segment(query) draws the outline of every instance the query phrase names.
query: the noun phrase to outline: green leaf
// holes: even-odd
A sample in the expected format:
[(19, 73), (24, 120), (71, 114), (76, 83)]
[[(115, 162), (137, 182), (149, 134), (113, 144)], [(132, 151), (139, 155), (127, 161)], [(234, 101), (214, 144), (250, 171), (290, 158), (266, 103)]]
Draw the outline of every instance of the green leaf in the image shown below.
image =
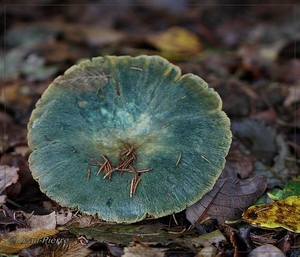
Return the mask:
[[(268, 195), (271, 199), (276, 200), (281, 200), (291, 196), (300, 196), (300, 180), (291, 180), (287, 182), (284, 188), (285, 189), (275, 189), (271, 192), (268, 193)], [(300, 179), (300, 177), (297, 178)]]

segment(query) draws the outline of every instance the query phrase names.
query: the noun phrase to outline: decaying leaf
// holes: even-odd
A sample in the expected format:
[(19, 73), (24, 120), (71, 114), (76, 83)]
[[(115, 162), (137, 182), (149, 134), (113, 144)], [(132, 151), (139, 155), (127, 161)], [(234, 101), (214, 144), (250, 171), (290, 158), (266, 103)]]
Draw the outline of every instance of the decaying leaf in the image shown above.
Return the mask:
[(198, 237), (194, 237), (189, 240), (189, 243), (195, 247), (198, 248), (208, 247), (214, 245), (218, 245), (222, 242), (225, 242), (226, 240), (225, 236), (219, 231), (221, 230), (215, 230), (215, 231), (202, 235)]
[(137, 244), (137, 245), (129, 247), (125, 247), (124, 250), (124, 255), (123, 253), (122, 257), (138, 257), (142, 256), (147, 257), (161, 257), (165, 256), (164, 251), (158, 248), (153, 248), (141, 245), (142, 244)]
[(196, 252), (198, 247), (208, 246), (213, 243), (217, 243), (225, 239), (221, 232), (217, 230), (199, 237), (190, 236), (198, 232), (197, 228), (187, 229), (183, 228), (170, 230), (163, 224), (157, 221), (149, 220), (151, 221), (131, 224), (103, 224), (91, 227), (80, 228), (75, 226), (68, 227), (69, 231), (77, 236), (84, 235), (88, 239), (93, 239), (102, 242), (106, 242), (128, 246), (132, 244), (136, 238), (146, 243), (158, 243), (164, 246), (168, 246), (171, 242), (191, 249)]
[(216, 248), (217, 247), (209, 246), (202, 249), (202, 250), (195, 255), (195, 257), (209, 257), (216, 256), (217, 253)]
[(0, 198), (0, 205), (5, 203), (6, 201), (6, 195), (1, 195)]
[(234, 178), (240, 177), (238, 178), (245, 179), (249, 177), (249, 176), (253, 171), (253, 156), (249, 153), (247, 154), (241, 151), (239, 148), (240, 143), (235, 139), (233, 139), (229, 152), (226, 158), (226, 161), (225, 166), (219, 178), (236, 177)]
[(245, 221), (253, 225), (258, 226), (265, 228), (277, 228), (281, 227), (293, 232), (300, 233), (300, 196), (292, 196), (285, 199), (274, 202), (268, 204), (264, 204), (256, 205), (249, 207), (242, 217)]
[(253, 177), (262, 175), (268, 178), (268, 187), (273, 188), (276, 186), (283, 187), (285, 183), (290, 177), (290, 172), (286, 166), (286, 159), (290, 154), (289, 147), (281, 135), (277, 133), (273, 127), (269, 127), (258, 121), (250, 119), (238, 122), (236, 121), (232, 122), (232, 131), (237, 137), (246, 147), (245, 152), (252, 152), (254, 159), (254, 170), (252, 174)]
[(167, 58), (176, 59), (184, 59), (192, 55), (199, 54), (202, 50), (202, 45), (197, 35), (184, 29), (180, 27), (173, 27), (165, 31), (158, 34), (149, 36), (147, 41), (161, 51), (161, 55)]
[(243, 180), (239, 180), (232, 177), (222, 179), (218, 179), (213, 189), (208, 193), (200, 200), (192, 206), (188, 207), (186, 211), (187, 219), (193, 224), (198, 221), (204, 220), (205, 218), (209, 217), (217, 219), (221, 223), (227, 220), (231, 220), (240, 219), (242, 212), (248, 208), (252, 204), (261, 196), (267, 187), (267, 183), (265, 178), (261, 176), (256, 177)]
[(51, 229), (55, 229), (56, 227), (56, 214), (54, 211), (47, 215), (34, 215), (26, 213), (23, 213), (26, 218), (26, 221), (30, 228), (40, 228)]
[(128, 245), (133, 242), (134, 237), (142, 238), (143, 241), (150, 242), (159, 242), (165, 244), (171, 241), (173, 234), (166, 233), (162, 230), (165, 226), (157, 221), (153, 223), (145, 224), (134, 223), (136, 224), (104, 224), (91, 227), (87, 227), (81, 228), (73, 226), (69, 228), (70, 232), (77, 235), (85, 235), (88, 239), (92, 239), (119, 244)]
[(49, 257), (47, 256), (56, 257), (74, 257), (72, 256), (81, 257), (88, 257), (91, 252), (91, 250), (82, 245), (77, 238), (68, 239), (70, 238), (65, 238), (65, 243), (61, 245), (55, 244), (51, 244), (48, 246), (48, 251), (45, 252), (45, 254), (42, 254), (41, 257)]
[(20, 230), (8, 233), (1, 236), (0, 245), (0, 253), (7, 254), (9, 254), (17, 252), (34, 244), (39, 243), (44, 243), (48, 241), (46, 240), (50, 240), (50, 237), (58, 233), (59, 231), (55, 229), (50, 229), (38, 228), (40, 229), (24, 230)]
[(72, 220), (73, 216), (73, 214), (71, 210), (69, 208), (67, 212), (65, 212), (62, 208), (62, 210), (56, 213), (56, 217), (57, 225), (64, 225), (68, 223), (68, 222)]
[(12, 184), (16, 183), (18, 179), (19, 178), (18, 173), (19, 168), (15, 167), (10, 167), (6, 165), (1, 165), (0, 168), (0, 193), (6, 188)]
[(286, 106), (286, 107), (291, 105), (292, 103), (300, 101), (300, 85), (296, 85), (294, 86), (290, 86), (288, 89), (289, 91), (287, 96), (284, 102), (284, 106)]
[(268, 244), (260, 246), (259, 246), (249, 253), (248, 257), (259, 257), (263, 256), (268, 257), (285, 257), (285, 254), (276, 247), (272, 245)]

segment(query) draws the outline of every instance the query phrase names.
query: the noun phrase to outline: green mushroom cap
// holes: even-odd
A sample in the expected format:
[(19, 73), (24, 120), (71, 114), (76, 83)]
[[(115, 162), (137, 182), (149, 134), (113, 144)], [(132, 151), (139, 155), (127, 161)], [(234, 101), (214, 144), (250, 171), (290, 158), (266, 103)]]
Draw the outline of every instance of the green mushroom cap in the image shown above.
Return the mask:
[(221, 110), (222, 102), (218, 94), (199, 77), (191, 74), (181, 75), (181, 70), (160, 56), (141, 56), (137, 57), (123, 56), (107, 56), (85, 61), (73, 66), (55, 80), (43, 94), (31, 116), (28, 126), (28, 145), (33, 151), (29, 158), (30, 168), (35, 179), (39, 182), (41, 190), (58, 203), (63, 206), (76, 208), (85, 213), (95, 215), (104, 220), (122, 223), (137, 222), (149, 216), (156, 218), (178, 212), (195, 203), (213, 187), (224, 166), (231, 140), (230, 123), (225, 113)]

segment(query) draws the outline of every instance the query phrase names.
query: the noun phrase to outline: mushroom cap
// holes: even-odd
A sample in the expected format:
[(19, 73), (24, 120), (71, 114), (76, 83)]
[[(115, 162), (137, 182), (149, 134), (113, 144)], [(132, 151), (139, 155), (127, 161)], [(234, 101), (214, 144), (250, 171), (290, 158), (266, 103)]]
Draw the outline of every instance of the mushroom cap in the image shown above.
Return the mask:
[[(28, 126), (28, 144), (33, 151), (29, 158), (30, 168), (35, 179), (39, 182), (41, 190), (62, 206), (73, 207), (87, 214), (96, 215), (103, 220), (121, 223), (137, 222), (149, 216), (157, 218), (181, 211), (198, 201), (202, 196), (212, 189), (224, 166), (231, 141), (230, 121), (221, 109), (222, 102), (218, 94), (200, 78), (192, 74), (181, 75), (180, 69), (160, 56), (143, 56), (138, 57), (122, 56), (97, 57), (90, 60), (83, 61), (67, 70), (64, 75), (57, 77), (43, 94), (31, 116)], [(134, 169), (152, 168), (151, 171), (139, 174), (141, 179), (134, 195), (130, 195), (130, 186), (133, 176), (133, 172), (122, 172), (114, 171), (110, 180), (96, 174), (99, 169), (91, 164), (90, 159), (103, 161), (101, 155), (105, 155), (113, 165), (117, 166), (119, 156), (128, 146), (132, 146), (136, 154)], [(90, 168), (90, 179), (86, 178)]]

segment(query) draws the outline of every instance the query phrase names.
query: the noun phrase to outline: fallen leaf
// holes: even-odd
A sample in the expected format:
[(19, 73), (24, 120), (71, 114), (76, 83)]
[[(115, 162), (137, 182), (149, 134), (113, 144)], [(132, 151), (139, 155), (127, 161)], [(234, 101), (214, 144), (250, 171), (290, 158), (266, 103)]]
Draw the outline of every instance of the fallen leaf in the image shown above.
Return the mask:
[(73, 226), (68, 228), (71, 233), (78, 235), (85, 235), (89, 239), (93, 238), (94, 240), (109, 242), (119, 244), (128, 245), (133, 242), (134, 237), (137, 236), (147, 242), (159, 242), (163, 244), (167, 244), (172, 238), (173, 234), (169, 234), (161, 229), (166, 227), (158, 222), (153, 223), (139, 224), (103, 224), (91, 227), (87, 227), (81, 228)]
[(72, 211), (68, 209), (67, 212), (67, 214), (62, 208), (62, 210), (56, 213), (56, 217), (57, 225), (64, 225), (68, 223), (68, 222), (72, 220), (73, 216), (73, 215)]
[(272, 245), (267, 244), (265, 245), (259, 246), (249, 253), (248, 257), (262, 257), (260, 256), (269, 257), (285, 257), (285, 254), (276, 247)]
[(37, 256), (42, 257), (50, 257), (48, 256), (55, 257), (74, 257), (72, 256), (81, 257), (87, 257), (91, 255), (89, 255), (92, 251), (85, 246), (81, 244), (77, 238), (60, 238), (62, 239), (62, 243), (61, 244), (53, 243), (52, 244), (48, 244), (46, 249), (43, 249), (42, 253)]
[[(169, 230), (166, 226), (159, 222), (154, 220), (150, 220), (139, 223), (127, 224), (103, 224), (91, 227), (79, 228), (74, 225), (67, 228), (73, 234), (78, 236), (83, 235), (88, 239), (92, 239), (96, 240), (100, 242), (105, 242), (127, 246), (131, 245), (136, 237), (144, 242), (158, 243), (167, 246), (171, 241), (175, 245), (185, 246), (193, 250), (193, 251), (197, 251), (197, 245), (202, 245), (202, 243), (207, 241), (206, 239), (198, 237), (196, 238), (190, 235), (198, 234), (198, 230), (194, 228), (187, 230), (183, 228)], [(217, 231), (218, 235), (222, 235), (220, 231)], [(215, 234), (209, 234), (212, 236)]]
[(288, 89), (288, 94), (285, 100), (284, 101), (283, 105), (286, 107), (287, 107), (296, 102), (300, 101), (300, 85), (296, 85), (294, 86), (290, 86)]
[(0, 168), (0, 193), (2, 193), (5, 188), (17, 182), (19, 177), (18, 174), (18, 170), (20, 169), (16, 167), (12, 167), (5, 165), (1, 165)]
[(252, 175), (253, 177), (262, 175), (266, 177), (268, 181), (268, 188), (280, 187), (284, 187), (286, 180), (290, 179), (291, 173), (286, 166), (286, 157), (290, 156), (289, 147), (280, 134), (277, 134), (276, 130), (272, 127), (267, 126), (262, 122), (250, 119), (246, 119), (242, 121), (232, 121), (231, 127), (234, 134), (244, 146), (242, 150), (246, 153), (251, 153), (254, 158), (254, 167)]
[(194, 55), (199, 54), (202, 50), (202, 45), (197, 35), (191, 32), (190, 32), (183, 28), (179, 27), (172, 27), (166, 31), (147, 37), (147, 41), (155, 47), (161, 51), (161, 55), (169, 59), (185, 59)]
[(216, 256), (217, 253), (216, 248), (217, 247), (209, 246), (204, 248), (193, 257), (209, 257)]
[(52, 236), (58, 233), (59, 231), (55, 229), (45, 229), (41, 229), (23, 230), (19, 230), (8, 233), (1, 235), (0, 244), (0, 253), (7, 254), (15, 253), (34, 244), (39, 243), (43, 243), (43, 241), (48, 240), (50, 236)]
[(56, 228), (56, 215), (55, 211), (54, 211), (47, 215), (34, 215), (26, 213), (23, 212), (23, 214), (26, 218), (26, 222), (30, 228), (39, 228), (52, 229)]
[(1, 195), (0, 198), (0, 205), (5, 203), (6, 201), (6, 195)]
[(267, 228), (271, 229), (280, 227), (296, 233), (300, 233), (300, 196), (292, 196), (285, 199), (274, 202), (268, 204), (264, 204), (256, 205), (249, 207), (245, 212), (242, 217), (246, 222), (259, 227)]
[(216, 246), (221, 244), (226, 241), (226, 239), (224, 235), (218, 230), (215, 230), (215, 231), (202, 235), (198, 237), (194, 237), (189, 240), (189, 243), (193, 245), (194, 247), (199, 248), (208, 247), (214, 245)]
[(243, 153), (239, 148), (240, 143), (239, 143), (234, 137), (228, 154), (226, 158), (226, 161), (225, 166), (220, 176), (220, 178), (232, 177), (244, 179), (248, 178), (249, 176), (253, 171), (253, 156), (250, 154)]
[(227, 220), (233, 220), (240, 219), (242, 212), (248, 208), (252, 204), (263, 194), (267, 186), (266, 179), (261, 176), (243, 180), (239, 180), (232, 177), (218, 179), (213, 189), (200, 200), (196, 203), (186, 209), (186, 215), (188, 220), (193, 224), (196, 222), (200, 222), (208, 217), (218, 220), (219, 223), (223, 223)]
[(153, 248), (141, 245), (142, 244), (137, 244), (137, 245), (129, 247), (125, 247), (124, 250), (124, 255), (123, 253), (122, 257), (139, 257), (141, 256), (146, 257), (164, 257), (165, 255), (164, 251), (158, 248)]
[(6, 188), (5, 192), (7, 196), (10, 200), (17, 201), (26, 201), (30, 202), (39, 199), (45, 196), (41, 192), (38, 184), (33, 178), (28, 166), (28, 162), (26, 158), (20, 155), (16, 154), (7, 153), (7, 154), (1, 156), (0, 163), (5, 165), (18, 167), (18, 173), (19, 177), (17, 183), (13, 184)]
[(102, 47), (110, 44), (114, 44), (117, 43), (124, 38), (124, 33), (113, 29), (96, 26), (88, 26), (80, 24), (75, 24), (69, 23), (62, 26), (63, 30), (64, 37), (69, 41), (77, 43), (82, 43), (84, 42), (88, 44), (86, 45), (93, 46)]
[(271, 199), (278, 201), (276, 200), (281, 200), (291, 196), (300, 196), (300, 179), (298, 176), (298, 180), (291, 180), (287, 182), (283, 190), (275, 188), (272, 192), (269, 192), (268, 195)]

